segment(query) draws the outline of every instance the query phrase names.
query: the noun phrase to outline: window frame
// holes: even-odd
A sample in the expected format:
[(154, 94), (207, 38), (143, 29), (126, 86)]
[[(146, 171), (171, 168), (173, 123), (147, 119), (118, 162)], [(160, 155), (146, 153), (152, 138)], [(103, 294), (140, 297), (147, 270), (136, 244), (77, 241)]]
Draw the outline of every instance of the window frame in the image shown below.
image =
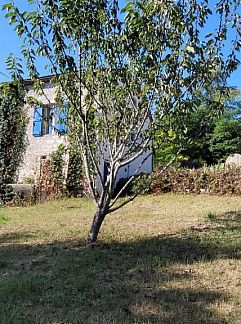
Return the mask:
[(62, 111), (59, 105), (51, 104), (53, 105), (35, 105), (34, 108), (32, 135), (35, 137), (40, 137), (48, 135), (56, 135), (54, 134), (62, 135), (66, 135), (68, 131), (68, 127), (66, 122), (64, 122), (68, 117), (68, 108), (65, 103), (65, 110)]
[[(33, 122), (32, 135), (35, 137), (41, 137), (47, 135), (53, 135), (54, 122), (53, 107), (49, 105), (35, 105), (34, 108)], [(36, 124), (40, 125), (37, 128)]]

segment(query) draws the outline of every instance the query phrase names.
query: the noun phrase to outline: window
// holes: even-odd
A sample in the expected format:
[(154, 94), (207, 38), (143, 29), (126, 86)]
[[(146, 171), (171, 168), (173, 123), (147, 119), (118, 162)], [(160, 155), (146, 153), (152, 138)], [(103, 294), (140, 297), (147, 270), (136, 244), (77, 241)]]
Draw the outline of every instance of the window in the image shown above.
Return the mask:
[(43, 118), (42, 125), (42, 135), (45, 135), (52, 134), (53, 129), (52, 124), (53, 126), (53, 113), (52, 108), (46, 106), (46, 107), (43, 108), (42, 113)]
[(36, 136), (40, 136), (45, 135), (52, 134), (53, 124), (53, 112), (51, 107), (47, 106), (42, 107), (40, 106), (35, 106), (34, 111), (33, 131), (33, 135)]
[(47, 106), (40, 107), (42, 106), (35, 106), (34, 111), (33, 131), (33, 135), (36, 136), (50, 135), (54, 133), (59, 134), (66, 134), (67, 132), (67, 120), (68, 110), (66, 105), (62, 108), (61, 106), (61, 108), (57, 106), (53, 107)]
[(55, 127), (55, 131), (60, 134), (66, 134), (67, 132), (67, 125), (68, 109), (66, 104), (65, 106), (60, 108), (61, 107), (55, 107), (54, 110)]

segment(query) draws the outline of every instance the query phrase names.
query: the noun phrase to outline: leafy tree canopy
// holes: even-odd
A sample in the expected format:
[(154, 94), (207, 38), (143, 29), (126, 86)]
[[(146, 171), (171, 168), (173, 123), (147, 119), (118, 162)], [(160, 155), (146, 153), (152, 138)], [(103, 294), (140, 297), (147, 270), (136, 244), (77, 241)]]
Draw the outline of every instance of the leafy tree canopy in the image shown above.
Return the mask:
[(229, 155), (235, 153), (241, 154), (241, 110), (240, 93), (239, 96), (227, 102), (227, 107), (223, 114), (216, 122), (213, 131), (210, 135), (210, 151), (213, 157), (214, 162), (224, 162)]
[(220, 90), (217, 90), (201, 99), (202, 103), (199, 108), (191, 112), (186, 120), (186, 129), (185, 133), (175, 133), (173, 125), (178, 121), (171, 117), (172, 120), (163, 120), (163, 124), (162, 129), (157, 131), (157, 137), (156, 135), (157, 144), (155, 160), (155, 165), (162, 165), (175, 158), (176, 166), (199, 167), (205, 164), (210, 165), (225, 161), (228, 155), (232, 153), (239, 153), (240, 151), (240, 99), (240, 91), (233, 89), (226, 89), (226, 93), (220, 97)]

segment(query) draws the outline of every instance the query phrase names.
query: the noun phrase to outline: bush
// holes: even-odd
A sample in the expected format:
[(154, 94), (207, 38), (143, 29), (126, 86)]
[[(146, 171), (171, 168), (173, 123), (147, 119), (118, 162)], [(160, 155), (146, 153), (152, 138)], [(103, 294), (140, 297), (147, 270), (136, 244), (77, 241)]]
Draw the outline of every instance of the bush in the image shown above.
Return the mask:
[(67, 176), (66, 183), (66, 189), (69, 197), (79, 197), (83, 196), (85, 190), (84, 189), (84, 179), (82, 167), (82, 159), (81, 154), (78, 147), (77, 146), (72, 144), (69, 149), (69, 160)]
[(151, 192), (151, 182), (152, 180), (150, 175), (148, 174), (143, 174), (141, 175), (136, 177), (133, 182), (132, 185), (132, 191), (134, 194), (139, 192), (144, 195), (152, 193)]
[(193, 193), (197, 194), (201, 193), (218, 194), (232, 194), (241, 195), (241, 167), (234, 166), (230, 166), (218, 165), (219, 166), (205, 167), (197, 169), (178, 169), (170, 168), (164, 171), (160, 168), (154, 171), (153, 176), (153, 180), (151, 188), (151, 193), (165, 193), (169, 192), (178, 193)]
[[(145, 194), (150, 194), (151, 192), (151, 179), (150, 175), (145, 174), (141, 174), (137, 176), (136, 176), (125, 188), (120, 196), (122, 197), (128, 195), (135, 195), (136, 193)], [(117, 183), (114, 190), (113, 197), (115, 197), (122, 189), (126, 184), (128, 180), (127, 178), (121, 178)]]
[(65, 181), (64, 171), (64, 167), (65, 161), (64, 163), (65, 148), (63, 145), (59, 145), (57, 151), (51, 153), (48, 159), (43, 159), (41, 162), (41, 168), (40, 175), (36, 183), (36, 196), (38, 202), (43, 202), (47, 200), (57, 199), (65, 196), (66, 192)]
[(37, 201), (42, 202), (48, 200), (57, 199), (65, 196), (74, 197), (78, 197), (83, 196), (84, 188), (84, 180), (82, 170), (82, 162), (81, 157), (79, 152), (71, 147), (67, 150), (67, 149), (64, 145), (60, 144), (57, 151), (51, 153), (48, 159), (42, 160), (41, 165), (41, 172), (40, 176), (37, 181), (36, 189)]

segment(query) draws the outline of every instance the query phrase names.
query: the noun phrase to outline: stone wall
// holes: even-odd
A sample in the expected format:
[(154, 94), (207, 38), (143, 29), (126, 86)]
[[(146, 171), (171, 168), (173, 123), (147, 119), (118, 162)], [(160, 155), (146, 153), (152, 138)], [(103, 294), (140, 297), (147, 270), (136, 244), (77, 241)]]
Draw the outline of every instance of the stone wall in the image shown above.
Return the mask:
[[(28, 118), (28, 122), (26, 134), (27, 143), (28, 143), (24, 157), (18, 171), (18, 182), (21, 183), (25, 181), (25, 178), (32, 178), (36, 179), (39, 175), (40, 169), (40, 162), (42, 158), (47, 158), (54, 151), (56, 151), (59, 145), (62, 144), (67, 145), (67, 139), (65, 135), (59, 135), (53, 131), (53, 134), (43, 135), (37, 137), (33, 135), (34, 109), (34, 104), (26, 104), (25, 107), (26, 113)], [(40, 101), (45, 105), (54, 105), (55, 101), (55, 90), (50, 83), (46, 83), (44, 90), (44, 95), (38, 96), (34, 91), (31, 86), (32, 85), (28, 86), (27, 97), (32, 97)]]

